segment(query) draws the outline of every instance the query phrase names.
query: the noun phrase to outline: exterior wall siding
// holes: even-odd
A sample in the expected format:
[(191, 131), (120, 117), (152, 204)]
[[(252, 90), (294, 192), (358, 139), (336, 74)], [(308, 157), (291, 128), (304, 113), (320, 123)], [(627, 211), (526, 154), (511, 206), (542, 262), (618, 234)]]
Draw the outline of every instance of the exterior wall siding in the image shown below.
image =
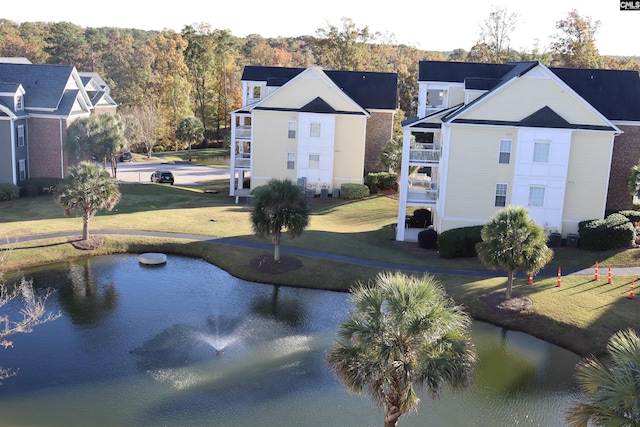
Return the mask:
[(13, 161), (12, 148), (13, 141), (12, 140), (11, 131), (13, 124), (13, 122), (9, 120), (0, 120), (0, 182), (9, 182), (13, 184), (14, 180), (12, 162)]
[(633, 199), (628, 189), (627, 181), (632, 167), (638, 164), (640, 160), (640, 123), (636, 126), (626, 125), (617, 125), (624, 133), (616, 137), (614, 143), (612, 162), (608, 186), (608, 192), (606, 205), (606, 209), (611, 211), (632, 209), (633, 205)]
[(476, 107), (461, 116), (465, 119), (496, 119), (496, 111), (500, 112), (499, 120), (512, 121), (519, 121), (546, 106), (552, 109), (570, 123), (576, 124), (605, 125), (606, 123), (602, 120), (563, 87), (552, 79), (530, 78), (523, 77), (488, 98)]
[(563, 235), (567, 232), (577, 232), (577, 222), (584, 220), (602, 218), (604, 211), (607, 194), (607, 179), (609, 172), (608, 156), (611, 151), (611, 134), (601, 133), (574, 132), (571, 145), (571, 155), (569, 159), (565, 197), (563, 219), (572, 230), (563, 230)]
[(283, 179), (287, 178), (296, 180), (297, 158), (296, 159), (296, 169), (291, 170), (287, 169), (287, 152), (294, 152), (298, 154), (297, 140), (300, 130), (297, 130), (295, 139), (288, 138), (288, 120), (295, 120), (299, 123), (297, 114), (271, 111), (254, 111), (253, 130), (252, 157), (253, 161), (251, 181), (251, 188), (266, 184), (272, 178)]
[[(365, 150), (365, 125), (366, 129), (367, 144), (370, 144), (369, 137), (369, 124), (363, 116), (338, 116), (336, 120), (336, 126), (334, 154), (333, 188), (339, 188), (342, 183), (363, 183), (363, 172), (366, 162), (363, 155), (363, 150)], [(373, 118), (373, 114), (369, 119)]]
[[(452, 126), (450, 134), (449, 158), (446, 181), (447, 181), (445, 206), (442, 212), (443, 227), (442, 231), (460, 226), (485, 223), (499, 208), (495, 207), (495, 189), (498, 182), (508, 184), (507, 205), (512, 195), (512, 183), (517, 145), (516, 137), (517, 131), (513, 128), (492, 128), (472, 126)], [(500, 138), (513, 139), (511, 159), (510, 164), (499, 164)]]

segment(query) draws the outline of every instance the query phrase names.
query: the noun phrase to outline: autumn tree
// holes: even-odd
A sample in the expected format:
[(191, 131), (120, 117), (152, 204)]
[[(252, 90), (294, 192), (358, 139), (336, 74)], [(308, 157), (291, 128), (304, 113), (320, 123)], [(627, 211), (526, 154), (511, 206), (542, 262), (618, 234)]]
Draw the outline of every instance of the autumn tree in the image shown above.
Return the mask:
[(132, 115), (138, 122), (140, 131), (139, 140), (141, 146), (141, 150), (150, 158), (157, 141), (158, 131), (160, 123), (155, 107), (152, 105), (141, 105), (128, 110), (128, 114)]
[(241, 83), (240, 79), (242, 70), (238, 65), (239, 44), (236, 38), (227, 30), (215, 30), (213, 34), (215, 68), (214, 73), (215, 77), (213, 91), (215, 101), (216, 139), (221, 139), (221, 130), (226, 130), (230, 128), (229, 119), (229, 112), (241, 106)]
[(604, 64), (596, 46), (596, 34), (600, 26), (600, 21), (592, 21), (589, 16), (580, 15), (578, 11), (574, 9), (568, 13), (566, 18), (556, 22), (556, 29), (561, 31), (553, 37), (553, 41), (550, 48), (555, 56), (555, 65), (572, 68), (600, 68)]
[(87, 46), (87, 42), (84, 36), (84, 29), (81, 27), (70, 22), (56, 22), (50, 28), (48, 34), (45, 38), (47, 45), (43, 48), (49, 55), (49, 63), (56, 64), (64, 64), (77, 66), (83, 63), (83, 60)]
[(368, 27), (358, 28), (354, 22), (349, 18), (343, 17), (341, 20), (341, 26), (337, 26), (327, 23), (326, 27), (320, 28), (315, 32), (318, 37), (317, 45), (320, 51), (318, 56), (320, 65), (328, 69), (352, 71), (368, 70), (371, 59), (371, 45), (379, 35), (378, 33), (372, 33)]
[(479, 40), (476, 45), (478, 49), (482, 47), (487, 50), (486, 55), (486, 62), (497, 63), (503, 63), (509, 61), (510, 38), (517, 27), (519, 19), (518, 14), (509, 12), (506, 8), (495, 8), (491, 10), (488, 18), (484, 21), (480, 28)]
[(152, 66), (153, 74), (152, 81), (153, 87), (152, 91), (153, 95), (152, 101), (157, 107), (157, 113), (159, 117), (158, 139), (166, 146), (175, 140), (174, 133), (179, 121), (183, 117), (191, 115), (190, 100), (191, 86), (188, 80), (189, 71), (184, 60), (184, 51), (188, 44), (181, 35), (171, 31), (165, 31), (158, 34), (151, 42), (155, 58)]

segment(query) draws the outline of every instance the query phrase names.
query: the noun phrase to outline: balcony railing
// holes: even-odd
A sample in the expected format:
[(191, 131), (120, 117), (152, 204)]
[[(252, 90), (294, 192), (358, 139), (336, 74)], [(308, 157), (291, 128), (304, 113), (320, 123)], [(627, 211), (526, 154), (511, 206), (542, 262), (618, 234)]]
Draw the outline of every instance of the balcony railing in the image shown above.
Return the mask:
[(418, 144), (414, 147), (410, 149), (410, 161), (414, 163), (431, 163), (429, 164), (439, 163), (441, 155), (441, 151), (439, 145), (432, 143), (421, 143), (423, 144)]
[(419, 204), (435, 205), (438, 198), (438, 194), (437, 183), (422, 179), (409, 179), (409, 187), (407, 193), (407, 202)]
[(241, 139), (250, 139), (251, 137), (251, 126), (237, 126), (235, 132), (235, 134), (236, 138)]
[(235, 160), (234, 162), (235, 168), (250, 168), (251, 157), (249, 153), (244, 153), (235, 156)]

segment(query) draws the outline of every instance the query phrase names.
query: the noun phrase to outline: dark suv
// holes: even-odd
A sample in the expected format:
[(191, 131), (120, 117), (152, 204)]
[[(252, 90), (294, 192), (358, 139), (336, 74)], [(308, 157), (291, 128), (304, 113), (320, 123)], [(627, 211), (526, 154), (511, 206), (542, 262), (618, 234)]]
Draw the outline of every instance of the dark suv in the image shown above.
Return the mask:
[(171, 171), (155, 171), (151, 176), (151, 182), (160, 183), (168, 183), (172, 185), (174, 184), (174, 177)]

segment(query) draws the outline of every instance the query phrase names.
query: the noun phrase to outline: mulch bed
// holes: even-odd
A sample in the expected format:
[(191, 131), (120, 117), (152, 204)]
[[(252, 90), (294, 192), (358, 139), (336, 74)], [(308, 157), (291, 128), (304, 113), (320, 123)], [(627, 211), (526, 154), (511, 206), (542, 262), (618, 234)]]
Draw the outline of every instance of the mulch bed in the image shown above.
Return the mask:
[(525, 296), (512, 296), (512, 298), (507, 301), (505, 292), (493, 292), (495, 293), (481, 295), (480, 299), (488, 306), (500, 312), (507, 313), (505, 312), (516, 313), (528, 310), (532, 305), (531, 299)]
[(82, 250), (92, 250), (96, 249), (104, 244), (105, 239), (101, 236), (91, 236), (86, 240), (82, 240), (82, 236), (76, 236), (69, 240), (69, 243), (77, 249)]
[(263, 255), (256, 257), (251, 260), (251, 267), (255, 270), (265, 274), (281, 274), (302, 268), (303, 264), (302, 261), (296, 258), (287, 256), (280, 256), (280, 261), (275, 261), (272, 254), (270, 255)]

